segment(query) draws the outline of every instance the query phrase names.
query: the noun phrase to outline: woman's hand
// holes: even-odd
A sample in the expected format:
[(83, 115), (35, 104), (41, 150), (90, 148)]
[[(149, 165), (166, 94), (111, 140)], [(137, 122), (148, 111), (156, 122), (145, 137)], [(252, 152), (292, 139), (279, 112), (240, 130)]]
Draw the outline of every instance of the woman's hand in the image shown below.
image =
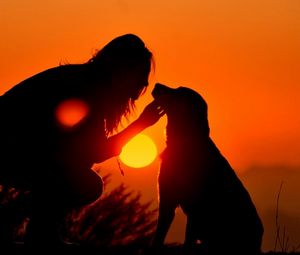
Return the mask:
[(145, 128), (154, 125), (165, 113), (165, 112), (161, 107), (158, 100), (154, 100), (146, 106), (141, 114), (138, 119), (139, 124)]
[(108, 138), (105, 151), (106, 151), (107, 155), (103, 156), (103, 161), (111, 157), (119, 155), (123, 146), (131, 139), (136, 135), (141, 132), (146, 128), (156, 123), (166, 112), (161, 108), (158, 100), (154, 100), (149, 104), (145, 107), (139, 118), (132, 123), (126, 128), (117, 134), (112, 136)]

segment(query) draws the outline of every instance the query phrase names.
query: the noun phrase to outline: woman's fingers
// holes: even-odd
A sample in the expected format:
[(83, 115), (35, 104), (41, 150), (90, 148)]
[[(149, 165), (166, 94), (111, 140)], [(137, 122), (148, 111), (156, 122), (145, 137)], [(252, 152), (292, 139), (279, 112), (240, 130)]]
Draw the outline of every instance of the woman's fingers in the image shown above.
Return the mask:
[(151, 104), (154, 104), (152, 105), (154, 109), (153, 109), (155, 114), (159, 117), (163, 116), (165, 113), (165, 111), (161, 106), (158, 100), (154, 100)]
[(140, 117), (146, 125), (147, 122), (147, 125), (152, 125), (156, 123), (165, 113), (164, 109), (161, 107), (158, 101), (154, 100), (146, 106)]
[(158, 106), (157, 111), (158, 109), (158, 114), (159, 116), (163, 116), (165, 114), (165, 110), (160, 106)]

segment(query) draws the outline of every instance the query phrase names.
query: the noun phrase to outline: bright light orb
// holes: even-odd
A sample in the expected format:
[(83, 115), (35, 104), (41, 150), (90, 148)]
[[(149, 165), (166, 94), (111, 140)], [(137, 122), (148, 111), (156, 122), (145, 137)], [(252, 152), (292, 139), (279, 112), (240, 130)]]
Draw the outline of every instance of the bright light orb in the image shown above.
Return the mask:
[(145, 167), (151, 164), (155, 159), (157, 155), (157, 149), (155, 144), (151, 138), (146, 135), (142, 134), (138, 134), (132, 139), (124, 146), (120, 155), (119, 156), (120, 160), (126, 165), (133, 168), (140, 168)]
[(63, 127), (70, 128), (74, 126), (84, 119), (87, 115), (89, 110), (87, 104), (83, 101), (78, 99), (72, 98), (66, 100), (62, 102), (57, 106), (55, 114), (58, 121)]

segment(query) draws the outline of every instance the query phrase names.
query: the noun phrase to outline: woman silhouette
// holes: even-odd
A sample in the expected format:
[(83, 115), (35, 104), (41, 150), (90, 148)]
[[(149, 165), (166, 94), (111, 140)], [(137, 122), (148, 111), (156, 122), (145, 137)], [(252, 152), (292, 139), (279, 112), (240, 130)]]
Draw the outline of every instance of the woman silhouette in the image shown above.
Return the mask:
[[(119, 154), (123, 145), (132, 137), (146, 128), (156, 123), (163, 114), (157, 102), (153, 101), (144, 110), (141, 115), (124, 130), (114, 135), (122, 118), (128, 116), (134, 108), (134, 103), (146, 89), (148, 85), (148, 78), (153, 62), (152, 53), (146, 48), (144, 43), (138, 36), (131, 34), (126, 34), (112, 40), (100, 50), (86, 63), (60, 65), (37, 74), (23, 81), (2, 95), (0, 100), (1, 134), (0, 156), (1, 161), (0, 176), (0, 183), (28, 190), (30, 191), (32, 204), (31, 218), (25, 239), (29, 244), (60, 243), (60, 239), (55, 226), (57, 221), (61, 218), (66, 209), (91, 203), (101, 196), (103, 187), (101, 177), (91, 169), (92, 165), (103, 161)], [(73, 121), (65, 122), (64, 116), (69, 117), (76, 116)]]

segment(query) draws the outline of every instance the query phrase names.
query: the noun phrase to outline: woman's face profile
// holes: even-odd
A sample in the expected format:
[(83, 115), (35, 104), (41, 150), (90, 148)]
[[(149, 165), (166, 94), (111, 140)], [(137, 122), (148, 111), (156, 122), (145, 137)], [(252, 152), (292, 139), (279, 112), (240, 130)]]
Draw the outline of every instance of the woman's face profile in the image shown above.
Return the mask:
[(123, 88), (118, 92), (122, 93), (127, 94), (130, 99), (134, 101), (137, 100), (148, 85), (149, 72), (145, 69), (144, 69), (139, 66), (139, 67), (132, 68), (125, 71), (125, 70), (117, 74), (114, 80), (114, 82), (119, 83), (116, 85), (120, 88)]
[(137, 100), (142, 93), (147, 87), (149, 82), (148, 81), (148, 74), (138, 73), (137, 73), (133, 79), (132, 84), (132, 85), (134, 88), (132, 92), (133, 92), (131, 98), (133, 100)]

